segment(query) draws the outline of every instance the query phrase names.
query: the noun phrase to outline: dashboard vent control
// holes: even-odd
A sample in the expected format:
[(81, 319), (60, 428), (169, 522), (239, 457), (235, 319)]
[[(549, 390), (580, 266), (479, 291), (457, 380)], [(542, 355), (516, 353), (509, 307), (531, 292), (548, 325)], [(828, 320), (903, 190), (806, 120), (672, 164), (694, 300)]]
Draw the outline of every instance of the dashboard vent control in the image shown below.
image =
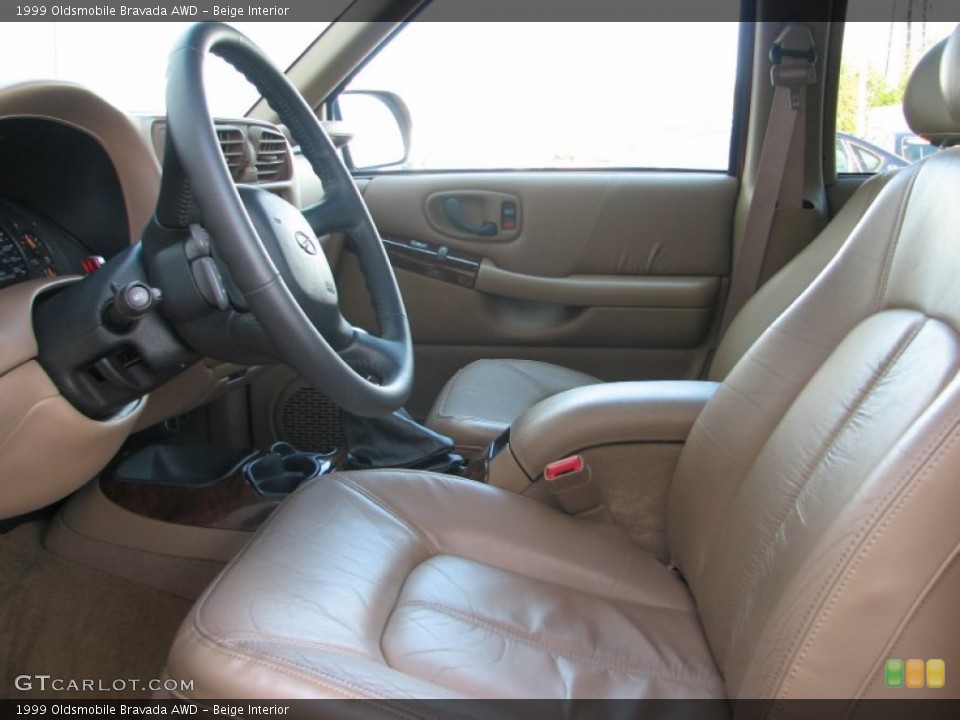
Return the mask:
[(219, 144), (232, 178), (236, 180), (241, 179), (246, 151), (246, 142), (243, 132), (237, 127), (217, 126), (216, 131)]
[(285, 137), (281, 132), (267, 128), (254, 128), (250, 131), (255, 137), (257, 152), (255, 164), (257, 171), (257, 182), (264, 183), (285, 180), (289, 175), (289, 148)]

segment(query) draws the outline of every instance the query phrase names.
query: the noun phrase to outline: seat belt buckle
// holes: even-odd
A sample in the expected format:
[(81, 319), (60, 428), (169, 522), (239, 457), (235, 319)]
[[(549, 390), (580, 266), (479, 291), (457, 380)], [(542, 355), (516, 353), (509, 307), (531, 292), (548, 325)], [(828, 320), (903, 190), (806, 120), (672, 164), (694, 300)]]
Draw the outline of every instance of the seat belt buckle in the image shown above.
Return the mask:
[(594, 482), (590, 469), (581, 455), (573, 455), (550, 463), (545, 466), (543, 474), (547, 489), (559, 503), (566, 513), (581, 516), (591, 514), (603, 508), (603, 501), (598, 485)]

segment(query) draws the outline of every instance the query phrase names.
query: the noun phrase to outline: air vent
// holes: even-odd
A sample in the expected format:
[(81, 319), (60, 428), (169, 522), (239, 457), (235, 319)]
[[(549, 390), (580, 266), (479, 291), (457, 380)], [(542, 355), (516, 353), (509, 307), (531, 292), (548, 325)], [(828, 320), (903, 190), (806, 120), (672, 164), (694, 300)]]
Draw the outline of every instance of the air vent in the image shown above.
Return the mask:
[(235, 127), (217, 126), (216, 130), (219, 143), (227, 165), (234, 180), (239, 180), (243, 170), (246, 142), (243, 132)]
[(257, 172), (257, 182), (266, 183), (284, 180), (288, 179), (288, 145), (285, 137), (280, 131), (264, 128), (259, 130), (259, 139), (257, 143), (257, 154), (255, 164)]

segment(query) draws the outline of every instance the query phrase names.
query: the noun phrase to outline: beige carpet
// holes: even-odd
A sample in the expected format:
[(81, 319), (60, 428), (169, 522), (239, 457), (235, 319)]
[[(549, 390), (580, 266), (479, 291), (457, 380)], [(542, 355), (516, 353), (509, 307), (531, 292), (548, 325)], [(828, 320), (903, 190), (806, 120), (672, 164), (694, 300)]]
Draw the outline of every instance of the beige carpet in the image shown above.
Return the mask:
[(114, 680), (138, 679), (144, 683), (159, 676), (174, 633), (191, 605), (189, 601), (73, 563), (51, 554), (41, 546), (43, 523), (33, 522), (0, 536), (0, 698), (123, 699), (151, 696), (150, 690), (131, 691), (129, 681), (124, 692), (81, 691), (77, 692), (39, 691), (40, 681), (35, 679), (32, 692), (19, 692), (14, 683), (18, 675), (46, 675), (68, 681), (94, 680), (94, 689), (100, 685), (110, 686)]

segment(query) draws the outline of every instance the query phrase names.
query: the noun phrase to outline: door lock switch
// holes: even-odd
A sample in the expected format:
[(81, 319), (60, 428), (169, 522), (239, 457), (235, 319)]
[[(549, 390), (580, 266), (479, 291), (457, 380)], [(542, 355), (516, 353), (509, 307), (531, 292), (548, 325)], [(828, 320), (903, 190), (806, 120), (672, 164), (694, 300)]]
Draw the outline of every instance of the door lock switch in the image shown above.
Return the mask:
[(501, 204), (501, 216), (500, 221), (501, 229), (505, 231), (515, 231), (517, 227), (518, 211), (517, 203), (513, 201), (503, 201)]

